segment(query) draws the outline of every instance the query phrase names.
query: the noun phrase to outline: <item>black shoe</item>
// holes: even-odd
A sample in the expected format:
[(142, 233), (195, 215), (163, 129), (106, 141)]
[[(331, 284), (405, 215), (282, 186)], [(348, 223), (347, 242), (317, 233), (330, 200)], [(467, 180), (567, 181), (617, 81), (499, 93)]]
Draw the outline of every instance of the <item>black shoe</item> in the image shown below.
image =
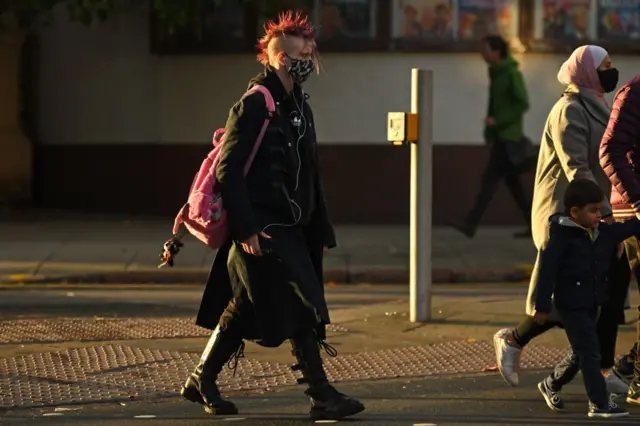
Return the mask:
[(200, 383), (198, 378), (193, 375), (187, 379), (181, 390), (180, 394), (186, 399), (190, 401), (201, 405), (205, 405), (205, 402), (200, 392)]
[(327, 385), (325, 388), (318, 390), (308, 390), (304, 392), (309, 397), (311, 402), (310, 417), (312, 421), (325, 420), (339, 420), (359, 413), (365, 410), (365, 406), (358, 400), (347, 396), (339, 392), (331, 385)]
[(629, 384), (633, 378), (633, 371), (634, 367), (633, 363), (628, 360), (626, 356), (619, 359), (616, 363), (612, 369), (615, 375), (626, 383)]
[(215, 382), (210, 380), (204, 381), (192, 374), (187, 380), (181, 391), (181, 395), (189, 401), (203, 405), (206, 412), (215, 415), (233, 415), (238, 414), (238, 409), (232, 401), (226, 400), (222, 397)]
[(329, 345), (322, 341), (318, 341), (316, 335), (312, 330), (298, 334), (292, 339), (293, 353), (298, 363), (292, 367), (292, 371), (300, 371), (303, 377), (297, 383), (306, 383), (309, 387), (305, 393), (310, 399), (311, 403), (310, 416), (312, 421), (323, 420), (338, 420), (362, 412), (365, 408), (363, 404), (354, 398), (350, 398), (342, 394), (329, 384), (323, 365), (320, 349), (322, 346), (329, 356), (337, 356), (337, 351)]
[(553, 411), (562, 411), (565, 407), (559, 392), (556, 392), (550, 389), (547, 384), (545, 379), (538, 384), (538, 388), (540, 392), (544, 398), (549, 408)]
[(591, 403), (589, 404), (589, 408), (588, 417), (593, 418), (615, 418), (627, 416), (629, 415), (629, 412), (619, 407), (613, 400), (613, 395), (611, 395), (609, 402), (607, 407), (598, 407)]
[(451, 221), (453, 222), (449, 222), (449, 226), (458, 231), (467, 237), (467, 238), (472, 239), (475, 237), (476, 232), (476, 228), (472, 226), (465, 222), (455, 222)]
[(640, 383), (635, 381), (631, 381), (630, 385), (626, 400), (628, 404), (640, 405)]
[[(244, 343), (240, 334), (236, 333), (232, 330), (222, 330), (218, 327), (213, 333), (210, 339), (200, 362), (194, 371), (187, 380), (181, 391), (181, 395), (189, 401), (203, 405), (206, 412), (219, 415), (233, 415), (238, 413), (238, 409), (233, 402), (226, 400), (222, 397), (216, 384), (217, 377), (227, 363), (235, 370), (239, 358), (243, 357)], [(231, 361), (236, 361), (232, 366)]]

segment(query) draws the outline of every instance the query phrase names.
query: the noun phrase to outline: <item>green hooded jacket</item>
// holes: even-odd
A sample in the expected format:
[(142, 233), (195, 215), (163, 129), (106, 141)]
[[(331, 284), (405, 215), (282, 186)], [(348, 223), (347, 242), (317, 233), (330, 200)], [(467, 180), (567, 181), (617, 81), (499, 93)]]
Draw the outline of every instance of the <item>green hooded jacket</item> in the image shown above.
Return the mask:
[(499, 62), (489, 66), (490, 85), (489, 102), (487, 117), (493, 117), (494, 124), (485, 126), (484, 134), (486, 142), (490, 144), (498, 140), (505, 141), (519, 141), (524, 137), (523, 122), (524, 115), (529, 107), (528, 97), (523, 77), (518, 68), (518, 63), (510, 55)]

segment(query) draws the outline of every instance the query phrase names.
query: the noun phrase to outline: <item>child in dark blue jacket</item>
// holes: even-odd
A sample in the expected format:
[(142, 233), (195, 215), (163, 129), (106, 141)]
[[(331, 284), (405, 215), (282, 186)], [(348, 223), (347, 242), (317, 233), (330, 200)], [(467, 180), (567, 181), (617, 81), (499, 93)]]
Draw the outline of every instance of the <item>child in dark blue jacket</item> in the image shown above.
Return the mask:
[(540, 383), (538, 387), (549, 407), (556, 412), (565, 408), (559, 394), (560, 390), (581, 371), (589, 401), (588, 417), (605, 418), (627, 416), (628, 412), (618, 407), (608, 395), (604, 379), (600, 370), (600, 353), (596, 324), (600, 306), (608, 299), (608, 270), (619, 243), (633, 236), (640, 236), (640, 221), (635, 220), (622, 223), (609, 224), (601, 222), (600, 205), (604, 197), (603, 192), (595, 182), (585, 179), (576, 179), (569, 184), (564, 197), (565, 215), (555, 215), (550, 218), (549, 240), (542, 253), (538, 284), (536, 292), (534, 321), (542, 324), (546, 322), (548, 315), (554, 307), (561, 319), (571, 346), (569, 353), (555, 368), (552, 374)]

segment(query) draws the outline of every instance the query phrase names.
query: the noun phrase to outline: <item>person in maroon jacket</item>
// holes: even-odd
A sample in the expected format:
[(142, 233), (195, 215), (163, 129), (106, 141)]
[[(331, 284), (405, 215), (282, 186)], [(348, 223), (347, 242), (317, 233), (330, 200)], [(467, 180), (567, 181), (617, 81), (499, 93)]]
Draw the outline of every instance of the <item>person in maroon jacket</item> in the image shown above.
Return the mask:
[[(637, 76), (622, 86), (616, 94), (609, 122), (601, 143), (600, 152), (600, 164), (612, 183), (611, 203), (615, 220), (622, 221), (636, 217), (640, 218), (640, 75)], [(625, 241), (622, 256), (626, 256), (628, 260), (624, 265), (618, 265), (618, 268), (612, 267), (612, 273), (619, 276), (610, 278), (612, 302), (617, 302), (624, 321), (624, 301), (628, 292), (630, 273), (634, 275), (640, 292), (640, 252), (637, 238), (632, 238)], [(638, 351), (638, 342), (631, 353), (620, 360), (614, 369), (617, 375), (622, 376), (630, 375), (629, 361), (633, 361), (633, 377), (627, 397), (627, 402), (640, 405), (640, 359), (637, 355)], [(637, 341), (640, 342), (640, 309), (639, 309)]]

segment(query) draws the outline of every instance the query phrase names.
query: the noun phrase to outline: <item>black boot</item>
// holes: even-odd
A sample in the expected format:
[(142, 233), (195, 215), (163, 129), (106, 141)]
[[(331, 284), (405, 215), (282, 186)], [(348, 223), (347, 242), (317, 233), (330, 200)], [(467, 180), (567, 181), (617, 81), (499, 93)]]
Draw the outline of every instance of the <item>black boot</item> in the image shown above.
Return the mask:
[(239, 358), (243, 356), (244, 343), (240, 334), (228, 329), (222, 330), (218, 326), (214, 331), (195, 370), (187, 380), (181, 391), (182, 396), (192, 402), (204, 405), (205, 411), (211, 414), (226, 415), (233, 415), (238, 413), (238, 409), (233, 402), (223, 399), (216, 384), (217, 378), (222, 369), (230, 360), (235, 359), (234, 370)]
[(338, 420), (359, 413), (365, 409), (364, 405), (356, 399), (345, 396), (330, 385), (323, 367), (320, 351), (320, 345), (324, 346), (329, 355), (336, 356), (335, 350), (323, 342), (318, 342), (313, 331), (297, 335), (291, 340), (293, 348), (293, 354), (296, 358), (298, 363), (292, 367), (292, 371), (301, 371), (303, 378), (298, 379), (298, 383), (306, 383), (309, 389), (304, 393), (310, 398), (311, 404), (310, 416), (312, 421), (321, 420)]
[(464, 221), (449, 221), (448, 224), (449, 226), (466, 236), (467, 238), (472, 239), (476, 236), (477, 226), (471, 224), (466, 220)]

